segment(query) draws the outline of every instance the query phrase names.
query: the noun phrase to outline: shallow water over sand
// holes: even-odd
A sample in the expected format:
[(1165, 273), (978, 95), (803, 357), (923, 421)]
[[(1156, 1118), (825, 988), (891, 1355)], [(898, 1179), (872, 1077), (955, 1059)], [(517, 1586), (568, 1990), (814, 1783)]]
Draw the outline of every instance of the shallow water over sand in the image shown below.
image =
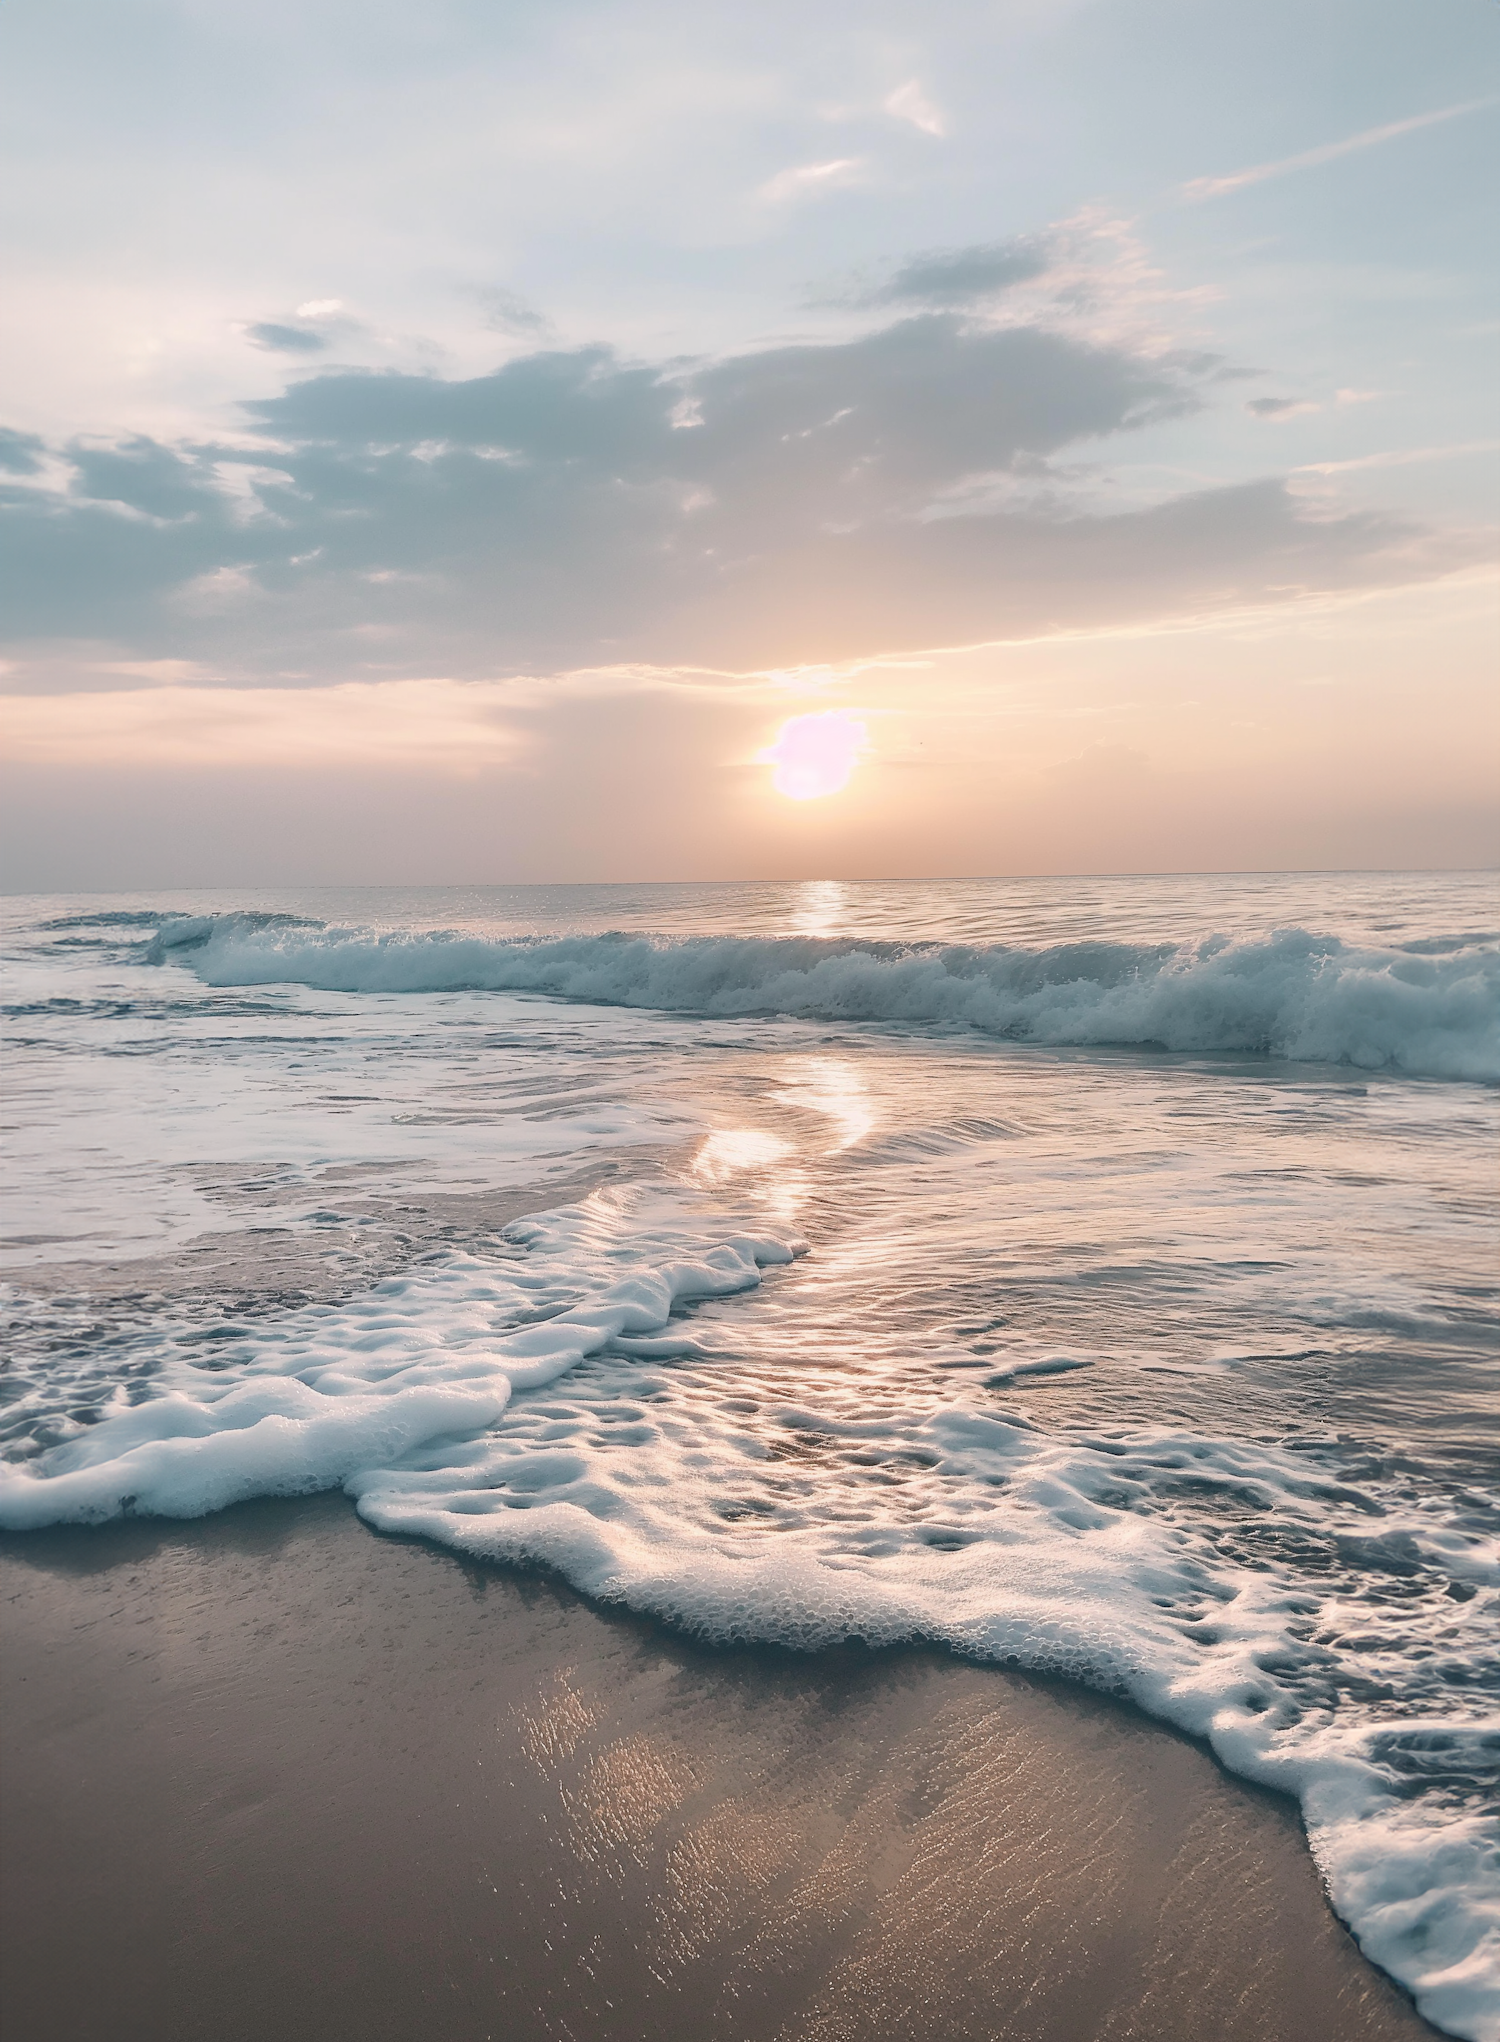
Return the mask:
[(1297, 1793), (1335, 1902), (1364, 1944), (1453, 2033), (1491, 2035), (1500, 2015), (1500, 1891), (1494, 1300), (1495, 916), (1488, 880), (1423, 876), (517, 891), (11, 904), (15, 1229), (1, 1517), (13, 1525), (211, 1510), (242, 1496), (345, 1485), (375, 1525), (422, 1532), (477, 1558), (544, 1560), (583, 1588), (727, 1640), (927, 1639), (1108, 1686), (1205, 1737), (1237, 1771)]

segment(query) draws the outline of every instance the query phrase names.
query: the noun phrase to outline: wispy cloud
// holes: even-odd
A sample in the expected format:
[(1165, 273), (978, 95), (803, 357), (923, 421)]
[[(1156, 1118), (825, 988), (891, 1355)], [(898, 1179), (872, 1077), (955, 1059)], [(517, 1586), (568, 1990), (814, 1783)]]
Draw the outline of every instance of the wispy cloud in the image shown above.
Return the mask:
[(551, 332), (551, 322), (519, 293), (505, 286), (472, 286), (469, 293), (482, 307), (485, 324), (492, 330), (524, 336), (545, 336)]
[(1246, 187), (1320, 165), (1403, 136), (1498, 104), (1500, 99), (1496, 95), (1440, 109), (1370, 129), (1344, 139), (1226, 175), (1194, 179), (1182, 186), (1180, 195), (1186, 200), (1199, 201), (1226, 195)]
[(865, 167), (863, 158), (844, 158), (792, 167), (783, 170), (761, 186), (758, 195), (764, 200), (774, 203), (782, 203), (824, 190), (845, 187), (858, 180)]
[(269, 320), (245, 325), (239, 329), (252, 344), (268, 351), (292, 354), (321, 352), (328, 347), (330, 332), (346, 337), (358, 331), (359, 323), (348, 315), (342, 300), (335, 298), (308, 300), (296, 307), (295, 323), (287, 319)]
[(1500, 452), (1500, 440), (1493, 439), (1424, 448), (1382, 451), (1359, 457), (1337, 461), (1303, 464), (1291, 472), (1295, 474), (1316, 474), (1325, 475), (1364, 469), (1413, 465), (1490, 453)]
[(245, 327), (246, 336), (255, 346), (269, 351), (289, 353), (313, 353), (322, 351), (327, 345), (325, 338), (317, 332), (276, 322), (259, 322)]
[(301, 688), (221, 688), (173, 685), (100, 693), (0, 697), (8, 750), (14, 759), (43, 763), (268, 767), (303, 770), (334, 766), (408, 769), (412, 764), (468, 774), (483, 766), (515, 764), (526, 744), (505, 719), (515, 694), (500, 684), (463, 684), (442, 678)]
[(1268, 396), (1247, 401), (1245, 408), (1251, 415), (1259, 419), (1279, 421), (1312, 411), (1320, 410), (1321, 406), (1307, 400)]
[(946, 121), (942, 112), (927, 95), (919, 81), (913, 78), (894, 91), (883, 102), (884, 110), (896, 118), (910, 123), (922, 132), (935, 137), (943, 137), (947, 131)]
[(1087, 207), (1039, 232), (1000, 242), (922, 250), (880, 277), (870, 268), (851, 274), (833, 294), (811, 298), (815, 306), (894, 307), (904, 311), (977, 312), (994, 325), (1037, 326), (1067, 333), (1089, 345), (1121, 346), (1155, 358), (1187, 359), (1185, 349), (1207, 367), (1198, 345), (1204, 337), (1200, 314), (1222, 293), (1217, 285), (1176, 286), (1153, 261), (1130, 221), (1113, 217), (1099, 207)]
[(1051, 258), (1045, 237), (1032, 237), (954, 250), (934, 250), (909, 259), (883, 284), (861, 296), (858, 302), (871, 305), (910, 304), (938, 307), (960, 306), (974, 303), (1014, 285), (1041, 277), (1047, 272)]

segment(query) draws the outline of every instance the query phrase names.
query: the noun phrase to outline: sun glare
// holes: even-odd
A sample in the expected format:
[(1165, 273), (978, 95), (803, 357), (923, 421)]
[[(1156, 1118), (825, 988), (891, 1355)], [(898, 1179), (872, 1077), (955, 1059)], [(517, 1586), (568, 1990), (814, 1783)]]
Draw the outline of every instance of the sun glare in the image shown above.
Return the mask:
[(773, 784), (777, 792), (796, 801), (808, 800), (837, 793), (849, 784), (867, 735), (863, 721), (845, 711), (832, 710), (794, 717), (783, 725), (774, 744), (758, 756), (761, 762), (774, 765)]

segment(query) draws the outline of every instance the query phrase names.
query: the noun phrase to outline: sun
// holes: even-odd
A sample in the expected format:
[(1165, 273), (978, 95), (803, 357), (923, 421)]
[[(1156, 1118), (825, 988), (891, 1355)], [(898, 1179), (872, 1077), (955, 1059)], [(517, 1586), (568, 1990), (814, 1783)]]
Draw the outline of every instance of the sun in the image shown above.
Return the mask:
[(782, 726), (774, 744), (758, 755), (758, 762), (774, 765), (773, 785), (778, 793), (797, 801), (820, 798), (842, 791), (850, 781), (866, 741), (866, 725), (847, 711), (832, 710), (793, 717)]

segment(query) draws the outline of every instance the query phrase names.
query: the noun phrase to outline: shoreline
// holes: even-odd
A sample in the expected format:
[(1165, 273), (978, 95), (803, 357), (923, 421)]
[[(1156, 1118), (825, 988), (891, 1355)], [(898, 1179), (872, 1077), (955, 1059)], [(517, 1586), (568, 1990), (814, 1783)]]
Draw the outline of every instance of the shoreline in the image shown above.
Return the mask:
[(863, 2042), (900, 2033), (988, 2042), (1404, 2042), (1438, 2033), (1360, 1952), (1328, 1907), (1291, 1802), (1231, 1777), (1192, 1740), (1092, 1691), (915, 1647), (816, 1654), (702, 1646), (647, 1619), (590, 1605), (558, 1579), (475, 1565), (442, 1548), (374, 1534), (337, 1493), (243, 1504), (192, 1522), (155, 1519), (0, 1537), (0, 1599), (5, 1611), (4, 2001), (9, 2042), (288, 2038), (288, 2042), (539, 2042), (544, 2038)]

